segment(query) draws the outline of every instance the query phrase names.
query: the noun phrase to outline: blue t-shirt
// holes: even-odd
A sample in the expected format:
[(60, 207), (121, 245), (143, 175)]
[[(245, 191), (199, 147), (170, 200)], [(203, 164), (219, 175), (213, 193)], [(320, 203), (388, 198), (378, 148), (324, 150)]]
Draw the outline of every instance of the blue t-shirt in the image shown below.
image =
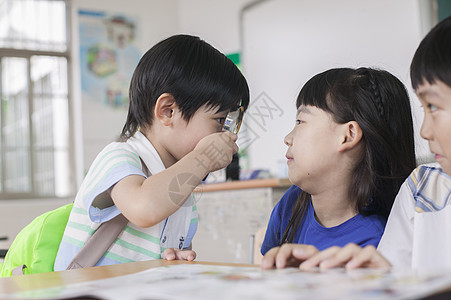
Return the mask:
[[(344, 246), (351, 242), (361, 246), (372, 245), (377, 246), (383, 233), (386, 221), (384, 217), (376, 215), (364, 216), (359, 214), (339, 225), (331, 228), (327, 228), (319, 224), (314, 215), (314, 210), (310, 200), (308, 208), (300, 225), (297, 229), (294, 237), (292, 243), (313, 245), (320, 251), (333, 246)], [(269, 222), (265, 237), (261, 249), (263, 255), (269, 250), (274, 247), (280, 246), (280, 241), (291, 216), (293, 206), (302, 190), (294, 184), (283, 196), (273, 209)]]

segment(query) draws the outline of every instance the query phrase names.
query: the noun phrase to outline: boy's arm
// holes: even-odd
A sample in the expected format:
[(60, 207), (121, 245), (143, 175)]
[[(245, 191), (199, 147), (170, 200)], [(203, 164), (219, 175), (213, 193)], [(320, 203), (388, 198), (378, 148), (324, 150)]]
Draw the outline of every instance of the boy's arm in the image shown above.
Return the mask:
[[(238, 151), (238, 147), (235, 143), (237, 136), (229, 132), (221, 132), (219, 133), (211, 134), (200, 140), (194, 150), (181, 159), (176, 163), (160, 173), (151, 176), (146, 179), (141, 176), (135, 175), (128, 176), (119, 181), (111, 190), (111, 197), (114, 203), (121, 212), (129, 221), (138, 226), (143, 227), (150, 227), (157, 224), (174, 213), (177, 209), (181, 207), (194, 189), (208, 173), (225, 167), (232, 161), (232, 155)], [(213, 155), (205, 155), (210, 152), (209, 148), (218, 152)]]
[(411, 191), (406, 181), (401, 187), (399, 192), (396, 198), (389, 217), (387, 223), (384, 233), (378, 246), (378, 251), (397, 267), (406, 268), (411, 268), (412, 264), (413, 233), (414, 225), (413, 221), (415, 209), (415, 201)]

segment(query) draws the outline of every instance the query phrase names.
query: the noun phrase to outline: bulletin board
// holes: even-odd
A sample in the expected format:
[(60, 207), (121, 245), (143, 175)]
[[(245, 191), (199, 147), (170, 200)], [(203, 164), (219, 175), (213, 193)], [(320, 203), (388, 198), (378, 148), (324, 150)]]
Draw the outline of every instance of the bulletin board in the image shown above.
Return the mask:
[(135, 44), (138, 25), (137, 19), (130, 16), (113, 14), (96, 11), (79, 10), (78, 14), (79, 20), (80, 60), (81, 87), (83, 100), (100, 102), (107, 106), (114, 108), (125, 109), (128, 107), (128, 93), (130, 80), (134, 70), (141, 56), (140, 52)]

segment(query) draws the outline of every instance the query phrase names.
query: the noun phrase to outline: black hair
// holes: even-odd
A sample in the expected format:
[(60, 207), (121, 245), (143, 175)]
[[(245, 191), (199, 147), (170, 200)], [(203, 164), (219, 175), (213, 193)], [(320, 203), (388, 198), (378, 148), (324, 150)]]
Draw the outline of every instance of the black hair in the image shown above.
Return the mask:
[(158, 97), (164, 93), (168, 93), (173, 96), (185, 120), (189, 121), (198, 109), (204, 105), (219, 112), (232, 110), (241, 104), (246, 110), (249, 103), (249, 90), (246, 80), (234, 63), (219, 51), (198, 37), (187, 35), (174, 35), (160, 42), (147, 51), (138, 63), (131, 80), (129, 93), (130, 103), (126, 122), (120, 137), (124, 139), (131, 137), (140, 127), (145, 128), (152, 125), (154, 107)]
[(432, 84), (437, 80), (439, 80), (451, 87), (451, 17), (448, 17), (435, 26), (426, 36), (421, 42), (415, 53), (411, 64), (410, 73), (412, 86), (415, 91), (425, 80), (431, 84)]
[[(330, 114), (336, 123), (343, 124), (355, 120), (361, 128), (363, 134), (362, 138), (364, 149), (356, 162), (352, 178), (352, 183), (349, 191), (350, 199), (356, 199), (356, 211), (363, 215), (381, 215), (387, 219), (396, 195), (402, 183), (416, 166), (415, 156), (413, 126), (409, 96), (403, 83), (387, 71), (365, 68), (354, 69), (346, 68), (332, 69), (316, 75), (307, 82), (299, 93), (296, 104), (298, 109), (302, 106), (314, 106)], [(291, 242), (297, 229), (301, 223), (311, 197), (307, 192), (302, 191), (293, 208), (289, 223), (283, 235), (281, 243)]]

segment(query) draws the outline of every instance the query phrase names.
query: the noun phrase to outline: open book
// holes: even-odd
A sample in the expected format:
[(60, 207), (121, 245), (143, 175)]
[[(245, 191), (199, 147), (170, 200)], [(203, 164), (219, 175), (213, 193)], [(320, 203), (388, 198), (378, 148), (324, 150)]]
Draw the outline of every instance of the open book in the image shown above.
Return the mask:
[(183, 264), (154, 268), (134, 274), (87, 282), (14, 294), (1, 294), (0, 298), (41, 299), (69, 299), (73, 298), (94, 299), (235, 299), (336, 299), (418, 299), (433, 294), (442, 293), (451, 287), (451, 274), (420, 276), (413, 274), (398, 274), (376, 270), (369, 270), (363, 269), (350, 272), (346, 272), (342, 269), (336, 269), (324, 272), (302, 272), (295, 268), (280, 270), (262, 271), (256, 267), (245, 267), (223, 266), (196, 264)]

